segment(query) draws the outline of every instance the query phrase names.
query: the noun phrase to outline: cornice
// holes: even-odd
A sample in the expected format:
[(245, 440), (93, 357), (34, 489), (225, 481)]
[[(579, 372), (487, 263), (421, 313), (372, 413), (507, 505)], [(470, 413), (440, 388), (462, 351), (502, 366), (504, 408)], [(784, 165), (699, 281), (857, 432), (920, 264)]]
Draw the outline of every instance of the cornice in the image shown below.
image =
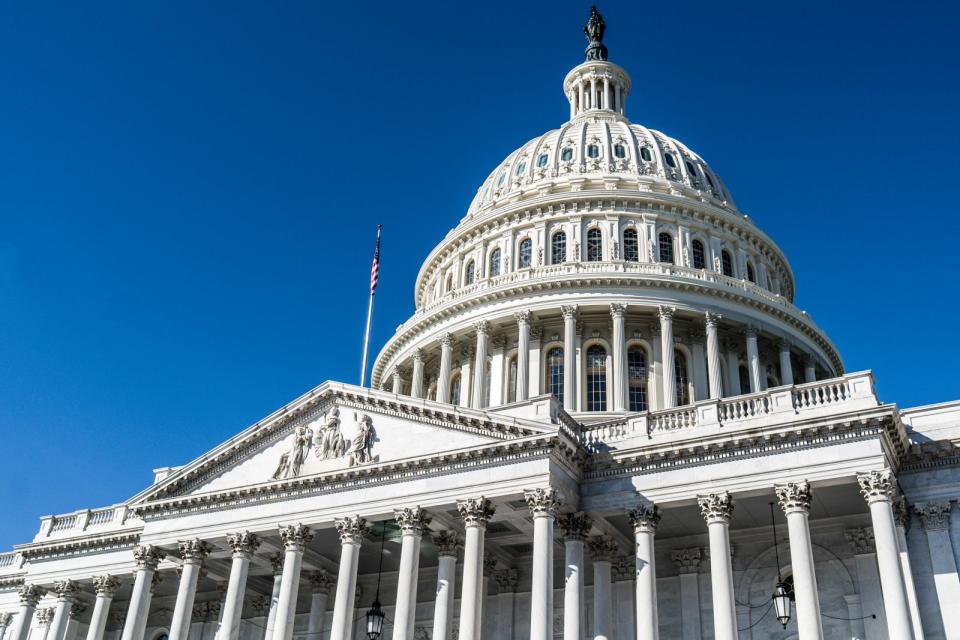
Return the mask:
[(905, 473), (926, 471), (941, 468), (960, 467), (960, 451), (954, 443), (947, 440), (910, 445), (903, 458), (903, 462), (900, 470)]
[(26, 571), (19, 574), (9, 575), (0, 577), (0, 590), (8, 591), (15, 590), (22, 586), (25, 582)]
[(14, 547), (26, 560), (35, 560), (60, 557), (64, 557), (91, 552), (133, 548), (139, 541), (142, 528), (117, 533), (91, 536), (82, 536), (49, 542), (41, 542), (18, 545)]

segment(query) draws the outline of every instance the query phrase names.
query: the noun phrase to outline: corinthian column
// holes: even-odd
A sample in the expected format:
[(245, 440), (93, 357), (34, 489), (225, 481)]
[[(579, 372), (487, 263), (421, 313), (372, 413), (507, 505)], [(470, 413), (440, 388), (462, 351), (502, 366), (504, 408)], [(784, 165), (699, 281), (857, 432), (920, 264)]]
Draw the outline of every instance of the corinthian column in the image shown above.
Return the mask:
[(415, 622), (420, 549), (423, 530), (430, 520), (423, 509), (420, 506), (395, 510), (395, 517), (402, 533), (401, 552), (393, 629), (393, 640), (412, 640)]
[(623, 304), (611, 304), (610, 309), (613, 327), (612, 338), (614, 395), (614, 411), (625, 411), (627, 406), (627, 382), (626, 359), (625, 316), (627, 307)]
[(55, 607), (45, 607), (37, 610), (36, 615), (37, 621), (41, 631), (40, 636), (40, 640), (53, 640), (50, 636), (50, 629), (55, 612)]
[[(619, 550), (614, 542), (608, 536), (595, 536), (590, 539), (589, 544), (593, 565), (593, 640), (609, 640), (614, 637), (613, 626), (613, 605), (611, 568), (613, 559), (617, 556)], [(635, 595), (632, 599), (636, 605)]]
[(488, 351), (490, 323), (484, 320), (475, 323), (474, 327), (476, 331), (476, 345), (475, 358), (473, 370), (473, 384), (472, 401), (471, 406), (474, 408), (484, 408), (486, 401), (486, 360)]
[[(762, 390), (760, 365), (757, 338), (757, 332), (756, 328), (752, 326), (748, 326), (744, 332), (746, 343), (747, 362), (751, 387), (749, 393), (755, 393)], [(741, 390), (745, 393), (748, 391)]]
[(424, 355), (423, 350), (418, 348), (414, 350), (413, 357), (413, 361), (411, 387), (411, 397), (420, 398), (424, 396), (423, 392), (424, 370)]
[(69, 618), (70, 607), (76, 602), (77, 595), (80, 591), (79, 586), (74, 580), (62, 580), (54, 583), (54, 591), (57, 597), (57, 600), (52, 621), (48, 633), (49, 640), (62, 640), (65, 634)]
[(787, 519), (789, 536), (791, 567), (793, 572), (799, 636), (802, 640), (822, 640), (823, 636), (818, 591), (808, 519), (812, 497), (812, 493), (808, 481), (775, 486), (775, 491), (781, 508)]
[(712, 399), (718, 399), (723, 396), (721, 372), (721, 363), (718, 333), (718, 326), (721, 315), (714, 313), (706, 312), (705, 319), (708, 374), (710, 397)]
[(10, 612), (2, 612), (0, 615), (0, 638), (4, 637), (9, 626), (13, 618), (13, 614)]
[(563, 305), (561, 311), (564, 321), (564, 395), (563, 402), (564, 408), (568, 413), (576, 410), (577, 403), (576, 399), (577, 379), (576, 355), (577, 345), (576, 327), (577, 309), (576, 305)]
[(713, 600), (714, 632), (715, 640), (738, 640), (738, 631), (733, 586), (730, 543), (729, 538), (729, 525), (734, 506), (729, 492), (723, 492), (698, 496), (698, 502), (703, 516), (708, 526), (710, 553), (712, 596)]
[(170, 640), (186, 640), (189, 634), (193, 608), (201, 566), (204, 559), (210, 551), (210, 545), (198, 539), (178, 542), (179, 550), (183, 563), (175, 606), (169, 634)]
[(438, 553), (438, 574), (432, 638), (447, 639), (452, 626), (457, 552), (460, 545), (456, 534), (451, 531), (440, 531), (432, 535), (433, 543)]
[(306, 546), (314, 536), (309, 528), (301, 524), (280, 527), (280, 536), (284, 546), (284, 559), (280, 593), (274, 621), (274, 627), (273, 640), (291, 640), (293, 631), (303, 554)]
[(949, 532), (951, 512), (951, 504), (948, 500), (939, 502), (917, 503), (914, 507), (920, 518), (921, 523), (926, 535), (937, 597), (946, 638), (960, 638), (960, 620), (955, 609), (960, 601), (960, 581)]
[(564, 535), (565, 554), (564, 599), (564, 611), (563, 640), (581, 640), (583, 636), (584, 580), (584, 541), (592, 525), (590, 519), (581, 512), (564, 514), (558, 522)]
[(329, 595), (333, 585), (333, 581), (325, 570), (318, 570), (310, 575), (309, 581), (311, 588), (311, 603), (308, 621), (307, 640), (319, 640), (323, 631)]
[(674, 355), (674, 346), (672, 320), (675, 312), (674, 307), (660, 306), (658, 310), (660, 320), (661, 338), (662, 375), (663, 401), (662, 407), (668, 409), (676, 406), (676, 389)]
[(121, 640), (143, 640), (151, 597), (154, 577), (158, 564), (166, 556), (163, 551), (151, 545), (138, 545), (134, 550), (134, 557), (137, 568), (128, 611), (124, 625)]
[(702, 553), (700, 547), (680, 548), (672, 550), (671, 558), (675, 565), (679, 575), (680, 589), (680, 603), (682, 640), (699, 640), (701, 636), (701, 617), (699, 587), (699, 569), (702, 557)]
[(911, 566), (907, 545), (906, 532), (910, 522), (910, 514), (904, 496), (900, 495), (894, 499), (893, 510), (896, 524), (899, 552), (906, 590), (912, 625), (914, 630), (915, 640), (924, 640), (924, 638)]
[(556, 510), (560, 505), (560, 500), (556, 490), (540, 488), (524, 492), (524, 496), (534, 520), (534, 540), (531, 593), (531, 615), (530, 636), (531, 640), (551, 640), (553, 636), (553, 528)]
[(779, 360), (781, 385), (793, 385), (794, 383), (790, 351), (791, 344), (785, 340), (779, 341)]
[(359, 553), (363, 535), (367, 529), (366, 520), (358, 516), (353, 516), (347, 518), (337, 519), (334, 523), (341, 541), (341, 551), (331, 631), (330, 640), (349, 640), (353, 637), (352, 630)]
[(870, 508), (883, 600), (887, 619), (888, 631), (891, 638), (910, 640), (914, 638), (908, 610), (905, 587), (900, 564), (892, 506), (892, 499), (895, 488), (895, 479), (889, 468), (856, 475), (862, 494)]
[(518, 340), (517, 371), (516, 390), (515, 395), (518, 402), (527, 400), (529, 396), (529, 372), (530, 350), (530, 328), (531, 312), (525, 310), (515, 313), (518, 325)]
[(493, 516), (495, 509), (489, 500), (480, 495), (480, 497), (457, 502), (457, 508), (464, 521), (465, 531), (464, 563), (462, 583), (461, 608), (459, 623), (459, 640), (477, 640), (480, 636), (481, 621), (480, 616), (481, 606), (480, 599), (485, 595), (482, 590), (484, 533), (487, 521)]
[(248, 531), (228, 535), (227, 541), (233, 551), (232, 555), (231, 568), (224, 604), (222, 622), (217, 635), (217, 640), (238, 640), (240, 624), (249, 569), (249, 565), (253, 554), (259, 548), (260, 542), (258, 537)]
[(27, 640), (30, 630), (31, 622), (40, 599), (46, 594), (45, 590), (33, 584), (24, 584), (19, 588), (18, 593), (20, 604), (15, 620), (11, 640)]
[(658, 640), (658, 621), (654, 543), (654, 537), (660, 518), (659, 508), (651, 504), (642, 504), (627, 513), (635, 535), (637, 625), (637, 640)]
[(449, 386), (452, 369), (452, 360), (453, 338), (451, 334), (445, 332), (440, 339), (441, 348), (440, 369), (437, 384), (437, 396), (436, 401), (444, 403), (449, 403), (450, 397)]
[(118, 579), (111, 575), (107, 574), (93, 577), (93, 583), (96, 593), (96, 598), (86, 638), (88, 640), (103, 640), (109, 613), (110, 604), (120, 583)]

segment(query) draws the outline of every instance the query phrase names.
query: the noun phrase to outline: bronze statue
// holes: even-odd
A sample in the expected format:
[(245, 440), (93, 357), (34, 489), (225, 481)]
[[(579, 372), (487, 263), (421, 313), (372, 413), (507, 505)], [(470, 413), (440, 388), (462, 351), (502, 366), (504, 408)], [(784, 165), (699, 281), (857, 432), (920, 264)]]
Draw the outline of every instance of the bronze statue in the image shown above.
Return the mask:
[(589, 43), (585, 53), (585, 60), (607, 60), (607, 48), (602, 42), (606, 26), (603, 18), (595, 6), (592, 6), (590, 18), (584, 28), (584, 33)]

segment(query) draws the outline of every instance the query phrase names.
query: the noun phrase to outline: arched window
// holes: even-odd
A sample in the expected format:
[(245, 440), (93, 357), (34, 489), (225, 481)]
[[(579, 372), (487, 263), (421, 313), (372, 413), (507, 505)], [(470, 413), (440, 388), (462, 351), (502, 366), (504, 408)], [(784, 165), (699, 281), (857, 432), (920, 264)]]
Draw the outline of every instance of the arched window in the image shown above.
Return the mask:
[(452, 376), (450, 381), (449, 396), (449, 403), (453, 405), (460, 405), (461, 393), (461, 375), (457, 373)]
[(566, 235), (564, 231), (559, 231), (554, 233), (551, 240), (551, 264), (559, 264), (565, 262), (567, 253), (566, 252), (567, 246), (566, 239)]
[(670, 233), (662, 232), (658, 236), (658, 245), (660, 262), (673, 264), (674, 262), (673, 239)]
[(602, 233), (600, 229), (596, 228), (591, 228), (587, 234), (587, 261), (591, 262), (602, 261)]
[(635, 228), (627, 228), (623, 234), (623, 256), (626, 261), (636, 262), (639, 261), (639, 249), (638, 234)]
[(623, 144), (614, 144), (614, 156), (619, 159), (622, 159), (626, 157), (626, 150)]
[(703, 243), (699, 240), (692, 240), (692, 266), (696, 269), (704, 269), (706, 265), (705, 260), (705, 249)]
[(747, 272), (747, 280), (752, 283), (756, 283), (755, 273), (754, 268), (752, 264), (748, 262), (746, 266)]
[(588, 348), (586, 358), (587, 411), (606, 411), (606, 350), (600, 345), (595, 344)]
[(561, 161), (571, 161), (573, 158), (573, 150), (571, 147), (567, 147), (562, 150), (561, 155)]
[(538, 156), (537, 163), (537, 168), (543, 168), (547, 166), (549, 159), (548, 153), (543, 153)]
[(721, 261), (722, 273), (726, 276), (733, 277), (734, 275), (732, 259), (730, 252), (724, 249), (721, 253)]
[(679, 350), (675, 350), (674, 359), (675, 397), (677, 406), (683, 406), (690, 403), (689, 386), (688, 388), (689, 379), (686, 359), (683, 353)]
[(501, 173), (498, 178), (497, 183), (497, 188), (502, 187), (505, 181), (506, 175), (506, 173)]
[(665, 153), (664, 156), (667, 165), (671, 168), (677, 168), (676, 162), (674, 156), (670, 153)]
[(489, 272), (491, 277), (495, 277), (500, 275), (501, 271), (501, 250), (498, 248), (492, 252), (490, 259), (490, 267)]
[(647, 411), (648, 407), (647, 393), (648, 389), (648, 374), (646, 354), (641, 347), (631, 347), (627, 352), (629, 411)]
[(532, 241), (528, 238), (521, 241), (519, 246), (518, 267), (521, 268), (527, 268), (531, 266), (532, 262)]
[(475, 281), (475, 263), (471, 260), (467, 265), (465, 272), (464, 279), (465, 285), (472, 285)]
[(547, 374), (548, 392), (555, 397), (562, 403), (564, 400), (564, 349), (556, 346), (547, 353)]
[(592, 159), (595, 159), (599, 157), (599, 145), (592, 144), (587, 146), (587, 156)]
[(485, 365), (484, 380), (484, 394), (482, 406), (489, 407), (490, 405), (491, 383), (492, 379), (492, 363), (488, 360)]
[(451, 272), (447, 277), (445, 289), (445, 292), (449, 292), (452, 291), (453, 287), (453, 275)]
[(715, 188), (715, 184), (711, 178), (710, 174), (705, 171), (704, 175), (708, 183), (711, 188)]
[(640, 150), (641, 159), (646, 162), (652, 162), (652, 155), (650, 151), (649, 147), (641, 147)]
[(694, 180), (698, 178), (698, 175), (695, 167), (690, 161), (686, 161), (685, 164), (691, 179)]
[(519, 177), (520, 176), (524, 173), (526, 167), (526, 163), (525, 161), (521, 161), (517, 166), (515, 173), (515, 175)]
[(516, 400), (517, 381), (518, 363), (517, 356), (512, 356), (509, 361), (507, 371), (507, 402), (515, 402)]
[(739, 367), (738, 372), (739, 377), (741, 394), (747, 394), (752, 392), (751, 388), (749, 372), (746, 366), (741, 364)]

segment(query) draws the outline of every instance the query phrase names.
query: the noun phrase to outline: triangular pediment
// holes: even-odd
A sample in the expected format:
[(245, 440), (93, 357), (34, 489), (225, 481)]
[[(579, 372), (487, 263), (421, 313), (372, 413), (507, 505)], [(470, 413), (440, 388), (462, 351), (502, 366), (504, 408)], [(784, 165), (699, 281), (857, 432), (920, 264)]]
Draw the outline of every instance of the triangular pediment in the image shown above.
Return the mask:
[(325, 384), (242, 432), (237, 436), (183, 467), (134, 498), (134, 504), (198, 494), (219, 493), (260, 484), (290, 481), (387, 463), (433, 457), (446, 452), (489, 446), (494, 448), (509, 440), (556, 431), (557, 427), (548, 420), (533, 420), (472, 410), (333, 383)]

